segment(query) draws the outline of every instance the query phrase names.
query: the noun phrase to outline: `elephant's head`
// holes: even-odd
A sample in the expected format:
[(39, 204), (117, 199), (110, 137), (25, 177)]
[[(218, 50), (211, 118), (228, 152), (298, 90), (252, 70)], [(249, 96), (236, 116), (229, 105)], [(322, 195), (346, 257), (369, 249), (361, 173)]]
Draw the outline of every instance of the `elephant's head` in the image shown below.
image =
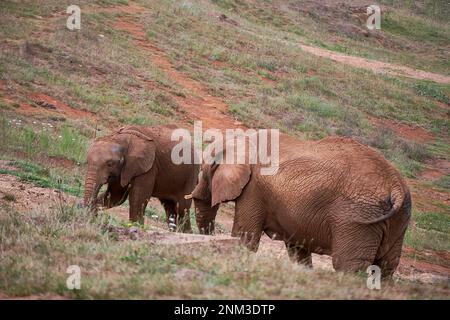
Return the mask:
[(249, 165), (241, 164), (215, 164), (204, 164), (200, 173), (198, 183), (190, 196), (194, 199), (196, 220), (200, 233), (207, 234), (211, 234), (214, 230), (214, 223), (218, 208), (220, 203), (234, 200), (239, 197), (250, 178), (251, 170)]
[(88, 151), (87, 160), (88, 167), (85, 182), (84, 205), (92, 208), (95, 204), (99, 191), (103, 185), (120, 179), (120, 183), (122, 187), (128, 186), (133, 178), (142, 174), (150, 170), (155, 160), (155, 144), (152, 138), (147, 136), (136, 127), (126, 127), (120, 129), (114, 134), (96, 139)]

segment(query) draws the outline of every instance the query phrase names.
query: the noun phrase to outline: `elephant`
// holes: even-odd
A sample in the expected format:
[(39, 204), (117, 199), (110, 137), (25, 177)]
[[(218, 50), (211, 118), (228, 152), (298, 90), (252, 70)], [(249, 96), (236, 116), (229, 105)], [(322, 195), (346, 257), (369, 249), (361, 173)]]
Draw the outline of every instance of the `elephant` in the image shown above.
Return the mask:
[[(240, 238), (240, 243), (256, 252), (263, 232), (273, 239), (284, 241), (289, 257), (297, 262), (312, 266), (311, 253), (331, 255), (334, 269), (338, 271), (359, 272), (373, 265), (379, 266), (384, 277), (390, 277), (398, 266), (404, 237), (411, 215), (411, 198), (409, 190), (399, 172), (378, 152), (350, 138), (342, 137), (330, 137), (317, 141), (302, 141), (284, 134), (279, 134), (279, 158), (278, 171), (271, 175), (261, 175), (261, 163), (234, 164), (217, 161), (202, 164), (198, 183), (193, 192), (184, 198), (194, 199), (196, 221), (201, 233), (210, 234), (214, 233), (214, 222), (220, 203), (235, 201), (235, 213), (231, 235)], [(225, 159), (226, 149), (221, 153)]]
[[(176, 142), (171, 140), (171, 132), (178, 128), (172, 125), (149, 127), (132, 125), (121, 128), (112, 134), (95, 139), (88, 151), (87, 158), (87, 171), (85, 181), (84, 204), (96, 213), (98, 205), (108, 208), (120, 205), (129, 197), (129, 219), (133, 222), (144, 223), (144, 213), (149, 199), (153, 196), (159, 199), (165, 210), (169, 228), (185, 232), (192, 232), (189, 214), (191, 200), (184, 199), (185, 194), (192, 191), (197, 182), (200, 165), (196, 164), (175, 164), (171, 159), (171, 151)], [(98, 196), (101, 187), (107, 183), (106, 191)]]

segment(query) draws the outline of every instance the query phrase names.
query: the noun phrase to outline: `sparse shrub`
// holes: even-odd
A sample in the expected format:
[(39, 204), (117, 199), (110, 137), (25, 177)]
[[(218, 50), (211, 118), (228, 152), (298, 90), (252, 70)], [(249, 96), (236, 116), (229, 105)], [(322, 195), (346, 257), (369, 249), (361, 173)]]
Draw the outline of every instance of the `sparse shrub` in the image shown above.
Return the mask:
[(408, 158), (420, 162), (422, 162), (430, 158), (430, 155), (428, 149), (426, 145), (410, 141), (402, 140), (404, 139), (399, 139), (399, 143), (398, 146)]

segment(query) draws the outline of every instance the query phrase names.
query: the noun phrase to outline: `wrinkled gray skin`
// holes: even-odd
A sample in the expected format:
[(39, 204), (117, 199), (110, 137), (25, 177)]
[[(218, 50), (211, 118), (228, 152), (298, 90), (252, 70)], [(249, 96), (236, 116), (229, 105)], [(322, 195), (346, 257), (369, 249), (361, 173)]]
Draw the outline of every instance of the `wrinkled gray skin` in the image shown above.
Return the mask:
[[(84, 205), (91, 207), (95, 212), (99, 205), (109, 208), (120, 205), (128, 198), (130, 206), (129, 215), (131, 221), (144, 223), (144, 212), (149, 199), (153, 196), (158, 198), (164, 207), (168, 220), (170, 216), (174, 218), (179, 230), (185, 232), (191, 232), (189, 209), (192, 201), (184, 199), (185, 194), (191, 192), (197, 183), (199, 166), (186, 164), (175, 165), (171, 159), (171, 151), (176, 142), (171, 141), (171, 134), (176, 126), (145, 127), (141, 126), (130, 126), (121, 129), (114, 134), (96, 139), (88, 151), (87, 162), (88, 166), (85, 183)], [(99, 190), (107, 183), (107, 191), (98, 196)]]
[(235, 215), (231, 236), (239, 236), (242, 243), (256, 252), (263, 232), (273, 239), (284, 241), (291, 259), (312, 266), (311, 253), (331, 255), (334, 269), (346, 271), (364, 271), (372, 264), (379, 265), (385, 278), (391, 276), (399, 263), (404, 235), (410, 218), (411, 200), (409, 191), (399, 173), (377, 152), (350, 139), (334, 137), (315, 142), (305, 142), (280, 134), (280, 163), (278, 172), (271, 176), (260, 175), (260, 165), (240, 165), (224, 164), (202, 165), (199, 182), (191, 195), (194, 199), (197, 223), (202, 233), (211, 234), (214, 230), (214, 222), (220, 202), (235, 201)]

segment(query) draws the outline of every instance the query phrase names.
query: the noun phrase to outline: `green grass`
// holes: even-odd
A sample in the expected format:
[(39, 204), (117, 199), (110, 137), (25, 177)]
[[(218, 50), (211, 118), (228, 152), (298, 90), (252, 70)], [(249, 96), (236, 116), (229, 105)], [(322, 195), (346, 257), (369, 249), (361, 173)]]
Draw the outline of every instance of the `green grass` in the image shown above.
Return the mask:
[(449, 233), (450, 227), (450, 215), (446, 214), (430, 212), (424, 212), (419, 214), (416, 218), (416, 223), (418, 227), (429, 230), (432, 230), (444, 233)]
[(405, 244), (414, 248), (418, 250), (425, 249), (431, 250), (446, 251), (450, 250), (450, 237), (448, 233), (443, 233), (432, 230), (428, 230), (419, 228), (408, 228), (405, 237)]
[(147, 206), (146, 210), (145, 211), (145, 216), (156, 221), (165, 223), (166, 219), (166, 215), (164, 211), (158, 208), (156, 208), (152, 206)]
[(405, 177), (414, 178), (424, 167), (424, 162), (433, 157), (433, 152), (429, 146), (422, 144), (406, 140), (395, 135), (394, 132), (388, 129), (374, 130), (371, 136), (367, 140), (363, 139), (363, 142), (380, 150), (388, 160), (392, 161), (402, 173)]
[(437, 84), (433, 82), (426, 81), (423, 81), (412, 84), (414, 89), (419, 95), (431, 98), (436, 100), (447, 104), (450, 103), (450, 86), (448, 85)]
[(38, 165), (22, 160), (15, 161), (11, 161), (8, 165), (18, 168), (19, 170), (0, 169), (0, 174), (10, 174), (18, 177), (23, 181), (30, 182), (39, 187), (46, 188), (55, 189), (77, 196), (81, 196), (83, 192), (82, 189), (82, 181), (77, 177), (69, 177), (57, 173)]
[[(46, 39), (42, 41), (28, 36), (36, 27), (40, 20), (30, 20), (18, 29), (24, 34), (19, 37), (27, 42), (33, 57), (18, 55), (19, 47), (8, 48), (0, 57), (0, 78), (7, 78), (9, 83), (17, 83), (31, 91), (42, 92), (60, 100), (77, 109), (84, 109), (97, 112), (102, 120), (109, 121), (120, 119), (122, 123), (136, 123), (137, 117), (141, 118), (143, 123), (152, 124), (166, 123), (175, 117), (174, 110), (177, 106), (161, 89), (148, 87), (148, 80), (176, 92), (180, 91), (177, 85), (163, 73), (148, 62), (148, 58), (132, 44), (131, 39), (122, 32), (116, 30), (110, 25), (115, 14), (103, 13), (83, 13), (83, 28), (78, 32), (70, 32), (62, 27), (53, 29), (45, 35)], [(104, 1), (99, 5), (110, 5), (126, 2)], [(28, 101), (21, 91), (17, 93), (19, 100)], [(58, 19), (51, 23), (64, 25), (65, 19)], [(11, 17), (11, 13), (7, 10), (1, 13), (7, 18)], [(49, 1), (49, 6), (58, 7), (58, 2)], [(13, 36), (18, 33), (12, 29), (12, 34), (7, 33), (6, 37)], [(15, 3), (19, 10), (26, 4)], [(103, 38), (99, 39), (99, 34), (104, 34)]]
[(417, 250), (425, 249), (432, 250), (450, 250), (450, 217), (448, 213), (450, 208), (448, 205), (443, 204), (440, 202), (433, 202), (437, 209), (433, 212), (427, 211), (413, 210), (412, 221), (407, 231), (405, 238), (405, 243)]
[(395, 35), (402, 36), (415, 41), (424, 41), (439, 44), (445, 44), (449, 42), (450, 38), (445, 28), (442, 30), (434, 24), (428, 21), (410, 16), (396, 14), (391, 12), (384, 15), (382, 23), (384, 30)]
[(84, 163), (87, 149), (88, 138), (81, 134), (75, 129), (63, 124), (54, 131), (54, 125), (46, 121), (41, 123), (38, 129), (37, 124), (26, 125), (25, 120), (17, 119), (9, 119), (0, 116), (0, 150), (4, 150), (4, 152), (22, 152), (31, 158), (41, 155), (60, 157), (72, 160), (79, 163)]
[(450, 175), (446, 175), (444, 176), (443, 176), (434, 183), (437, 186), (443, 189), (450, 190)]

